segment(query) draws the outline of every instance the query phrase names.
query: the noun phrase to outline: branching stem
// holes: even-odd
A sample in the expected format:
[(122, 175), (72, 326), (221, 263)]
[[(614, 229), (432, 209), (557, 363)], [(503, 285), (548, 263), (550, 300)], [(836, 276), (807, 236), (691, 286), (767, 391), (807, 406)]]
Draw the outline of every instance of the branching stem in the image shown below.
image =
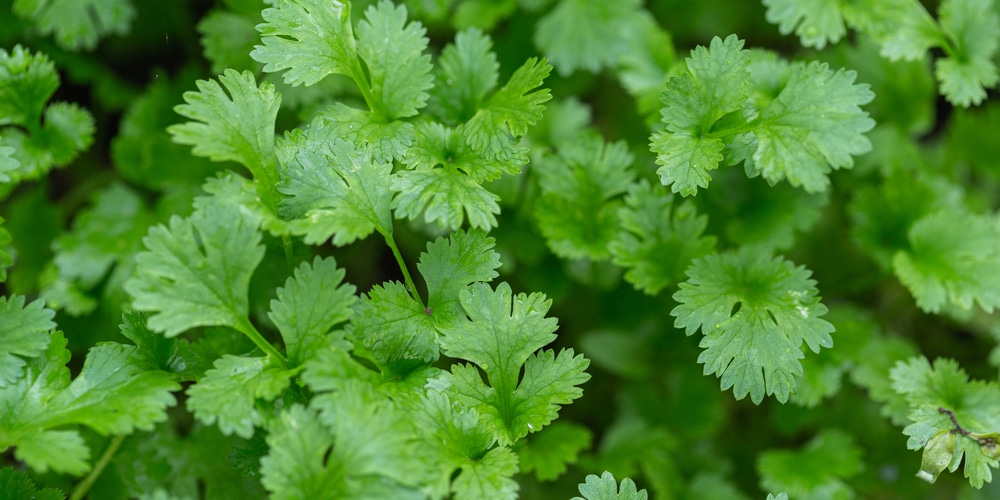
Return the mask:
[(404, 277), (405, 283), (410, 292), (412, 297), (420, 304), (420, 306), (426, 310), (426, 305), (419, 294), (415, 285), (411, 277), (405, 262), (402, 257), (400, 252), (391, 234), (385, 235), (385, 241), (390, 248)]
[(121, 435), (116, 435), (110, 442), (101, 457), (87, 476), (79, 483), (74, 488), (68, 500), (82, 500), (101, 474), (113, 457), (127, 436), (123, 434)]
[(271, 357), (280, 363), (283, 368), (289, 368), (288, 360), (271, 344), (258, 331), (249, 320), (245, 319), (235, 326), (237, 330), (244, 334), (253, 341), (255, 345)]

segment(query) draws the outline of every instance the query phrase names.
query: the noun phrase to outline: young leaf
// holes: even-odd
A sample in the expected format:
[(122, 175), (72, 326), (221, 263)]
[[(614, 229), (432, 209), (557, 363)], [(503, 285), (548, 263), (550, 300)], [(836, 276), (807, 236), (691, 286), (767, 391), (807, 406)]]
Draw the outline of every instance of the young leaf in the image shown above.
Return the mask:
[(898, 277), (910, 290), (920, 308), (929, 312), (937, 312), (948, 303), (967, 310), (975, 303), (988, 312), (1000, 305), (1000, 294), (995, 285), (1000, 276), (1000, 226), (995, 218), (983, 215), (938, 211), (919, 220), (909, 230), (909, 249), (898, 251), (893, 258), (892, 263)]
[(847, 33), (839, 3), (835, 0), (820, 0), (809, 2), (797, 2), (793, 0), (763, 0), (763, 4), (768, 8), (766, 16), (767, 21), (778, 25), (780, 33), (784, 35), (795, 32), (804, 47), (812, 47), (822, 50), (828, 43), (835, 44)]
[(610, 3), (600, 0), (561, 0), (556, 7), (538, 21), (534, 37), (535, 45), (548, 56), (563, 76), (568, 76), (578, 68), (591, 72), (597, 72), (604, 67), (613, 66), (628, 48), (626, 43), (629, 31), (634, 29), (641, 7), (641, 2), (634, 0)]
[(590, 448), (592, 439), (591, 431), (582, 425), (559, 421), (547, 427), (528, 440), (527, 444), (516, 451), (520, 462), (520, 471), (525, 474), (534, 471), (538, 481), (551, 481), (557, 479), (566, 472), (568, 464), (576, 463), (581, 452)]
[(995, 86), (1000, 79), (994, 59), (1000, 40), (1000, 18), (991, 0), (947, 0), (940, 3), (939, 20), (942, 30), (951, 40), (953, 49), (947, 58), (939, 59), (935, 66), (935, 73), (941, 85), (941, 92), (952, 103), (960, 106), (967, 107), (972, 104), (978, 105), (987, 97), (985, 89)]
[(863, 471), (862, 451), (849, 435), (837, 430), (825, 430), (816, 436), (800, 450), (767, 450), (760, 455), (757, 461), (757, 470), (761, 477), (761, 487), (765, 490), (790, 492), (792, 498), (810, 498), (825, 495), (829, 498), (851, 498), (855, 491), (844, 481)]
[(24, 360), (17, 356), (29, 358), (37, 357), (44, 353), (50, 341), (48, 331), (57, 326), (52, 320), (55, 315), (53, 311), (44, 307), (43, 301), (36, 300), (25, 306), (25, 297), (15, 295), (11, 297), (0, 297), (0, 388), (13, 384), (23, 375)]
[(455, 41), (444, 48), (438, 61), (440, 72), (437, 77), (437, 83), (430, 92), (429, 110), (437, 115), (447, 124), (456, 125), (465, 122), (475, 114), (486, 96), (497, 84), (499, 66), (496, 55), (492, 51), (492, 40), (479, 29), (472, 28), (458, 32), (455, 36)]
[(388, 282), (374, 287), (358, 301), (352, 321), (347, 328), (348, 336), (359, 344), (356, 348), (361, 355), (372, 360), (383, 372), (402, 375), (412, 370), (415, 365), (429, 364), (439, 358), (435, 321), (400, 282)]
[(737, 400), (749, 394), (753, 402), (758, 405), (766, 395), (773, 395), (784, 404), (795, 388), (795, 377), (803, 375), (799, 359), (804, 357), (801, 346), (804, 341), (813, 352), (832, 347), (833, 326), (820, 318), (828, 311), (819, 301), (818, 292), (808, 270), (778, 257), (772, 258), (758, 250), (744, 247), (741, 251), (710, 255), (695, 260), (687, 272), (688, 279), (672, 297), (680, 303), (670, 313), (676, 318), (674, 325), (690, 335), (701, 329), (704, 336), (699, 345), (704, 349), (697, 361), (705, 365), (704, 374), (713, 373), (720, 377), (723, 391), (732, 387)]
[[(948, 469), (954, 472), (965, 457), (964, 475), (973, 487), (980, 488), (993, 477), (990, 469), (1000, 467), (1000, 457), (996, 454), (997, 434), (1000, 429), (1000, 387), (995, 382), (975, 381), (970, 382), (967, 375), (954, 360), (936, 359), (933, 366), (923, 357), (914, 357), (905, 362), (899, 361), (890, 373), (894, 390), (910, 403), (909, 425), (902, 432), (908, 436), (907, 447), (912, 450), (925, 449), (925, 462), (937, 463), (945, 458), (929, 456), (947, 451), (947, 444), (933, 438), (943, 430), (954, 436), (953, 454)], [(932, 480), (935, 470), (926, 470), (922, 465), (920, 477), (926, 480)], [(925, 446), (933, 446), (929, 451)]]
[(645, 489), (637, 491), (635, 483), (629, 478), (624, 478), (621, 482), (620, 487), (614, 476), (610, 472), (606, 471), (599, 477), (593, 474), (588, 475), (584, 483), (580, 484), (578, 488), (583, 497), (575, 497), (571, 500), (646, 500), (648, 495)]
[(136, 256), (136, 273), (124, 286), (134, 299), (133, 308), (151, 312), (149, 327), (171, 337), (197, 326), (223, 325), (243, 328), (248, 322), (248, 289), (250, 277), (264, 255), (260, 234), (257, 230), (258, 221), (233, 206), (210, 203), (187, 218), (172, 217), (168, 228), (161, 225), (153, 227), (142, 241), (147, 249)]
[[(167, 128), (174, 142), (193, 146), (192, 154), (209, 158), (214, 161), (234, 161), (246, 167), (252, 174), (259, 194), (269, 208), (276, 210), (277, 196), (273, 187), (278, 181), (276, 158), (274, 152), (274, 126), (281, 100), (280, 94), (276, 93), (273, 85), (265, 81), (258, 88), (254, 75), (250, 71), (238, 72), (229, 68), (216, 80), (200, 80), (196, 82), (199, 92), (184, 92), (185, 103), (174, 107), (177, 113), (194, 121), (172, 125)], [(234, 121), (233, 116), (243, 117)]]
[(323, 259), (316, 257), (311, 266), (306, 261), (294, 270), (294, 277), (289, 277), (284, 286), (276, 291), (277, 299), (271, 301), (269, 316), (281, 332), (291, 366), (299, 366), (315, 354), (324, 345), (326, 334), (337, 324), (349, 319), (353, 313), (352, 307), (356, 300), (354, 284), (342, 284), (346, 271), (338, 268), (336, 262), (332, 257)]
[(0, 125), (22, 125), (37, 124), (40, 120), (45, 106), (59, 85), (59, 77), (51, 60), (44, 53), (32, 54), (20, 45), (16, 45), (10, 52), (0, 49)]
[(337, 0), (332, 2), (320, 0), (292, 0), (266, 9), (261, 13), (265, 22), (255, 28), (260, 32), (262, 45), (256, 46), (249, 56), (265, 65), (264, 72), (275, 72), (286, 70), (283, 81), (294, 86), (315, 84), (330, 74), (350, 74), (358, 64), (354, 37), (350, 19), (350, 3)]
[(560, 146), (558, 155), (544, 155), (536, 165), (539, 183), (543, 193), (538, 202), (535, 213), (540, 229), (555, 254), (572, 259), (586, 258), (601, 261), (610, 257), (609, 244), (617, 235), (618, 210), (621, 204), (617, 197), (627, 190), (635, 175), (631, 167), (633, 157), (624, 142), (606, 143), (597, 134), (587, 134)]
[(263, 417), (255, 406), (257, 398), (269, 401), (277, 397), (289, 385), (291, 377), (300, 370), (283, 368), (270, 357), (242, 357), (225, 355), (214, 362), (214, 368), (206, 372), (204, 376), (188, 389), (187, 407), (204, 425), (217, 425), (224, 435), (235, 434), (248, 440), (253, 436), (255, 427), (263, 424)]
[(61, 490), (54, 488), (47, 488), (39, 490), (35, 484), (27, 474), (10, 466), (0, 468), (0, 495), (13, 499), (20, 498), (36, 500), (64, 500), (65, 496)]
[(608, 248), (615, 264), (628, 268), (624, 277), (638, 289), (650, 295), (683, 280), (685, 271), (693, 259), (700, 257), (714, 250), (715, 238), (711, 236), (703, 236), (708, 221), (706, 216), (697, 214), (692, 203), (684, 202), (675, 206), (673, 196), (653, 189), (648, 182), (643, 180), (630, 186), (625, 206), (618, 210), (621, 227), (616, 238), (611, 241)]
[(518, 470), (517, 464), (518, 456), (508, 448), (498, 447), (490, 450), (482, 457), (463, 466), (460, 473), (452, 483), (452, 489), (457, 499), (470, 499), (491, 498), (501, 500), (515, 500), (518, 496), (519, 484), (511, 478)]
[(390, 207), (392, 198), (390, 186), (394, 177), (391, 163), (383, 163), (373, 158), (370, 151), (336, 137), (332, 130), (322, 125), (322, 121), (318, 120), (313, 122), (306, 133), (297, 130), (286, 136), (279, 147), (279, 154), (283, 167), (282, 182), (277, 189), (288, 196), (281, 204), (280, 211), (283, 216), (301, 221), (292, 223), (292, 232), (305, 235), (306, 243), (318, 244), (332, 237), (335, 245), (342, 246), (366, 237), (375, 231), (386, 237), (392, 234), (392, 219)]
[[(544, 317), (551, 303), (540, 294), (514, 296), (508, 284), (502, 282), (494, 292), (486, 283), (478, 283), (460, 292), (460, 301), (470, 321), (442, 331), (439, 343), (446, 355), (470, 361), (479, 367), (466, 364), (456, 365), (442, 376), (443, 386), (449, 387), (448, 392), (453, 399), (476, 410), (500, 446), (512, 444), (530, 432), (539, 430), (556, 418), (559, 405), (569, 403), (583, 394), (578, 386), (591, 377), (584, 371), (590, 362), (581, 355), (575, 356), (571, 349), (562, 350), (558, 356), (551, 350), (534, 352), (555, 339), (556, 320)], [(489, 386), (481, 378), (479, 368), (487, 374)]]
[(44, 35), (53, 35), (57, 44), (63, 48), (75, 51), (82, 49), (90, 51), (97, 47), (98, 38), (114, 34), (123, 35), (129, 32), (136, 11), (130, 0), (14, 0), (13, 11), (20, 16), (34, 20), (39, 32)]
[(551, 66), (544, 60), (531, 58), (515, 71), (506, 84), (488, 99), (466, 123), (465, 130), (467, 136), (466, 143), (486, 158), (490, 159), (509, 160), (517, 152), (509, 146), (510, 141), (524, 135), (529, 127), (539, 121), (545, 108), (543, 104), (552, 98), (549, 89), (538, 89), (551, 71)]
[(716, 169), (723, 158), (724, 142), (710, 134), (713, 125), (725, 116), (738, 111), (744, 106), (751, 88), (747, 67), (750, 61), (750, 51), (743, 50), (744, 42), (731, 34), (725, 41), (714, 37), (708, 49), (701, 46), (694, 49), (686, 62), (687, 72), (668, 81), (661, 97), (664, 106), (660, 112), (667, 129), (655, 133), (651, 138), (651, 150), (658, 155), (656, 161), (662, 167), (657, 171), (663, 184), (670, 186), (672, 191), (687, 196), (696, 194), (699, 188), (706, 188), (711, 178), (709, 171)]
[(440, 237), (427, 245), (427, 251), (421, 254), (417, 266), (427, 285), (428, 297), (427, 302), (435, 319), (454, 318), (464, 313), (460, 304), (460, 292), (473, 283), (491, 281), (498, 276), (497, 270), (501, 266), (499, 254), (494, 250), (495, 239), (480, 231), (459, 231), (451, 234), (446, 238)]

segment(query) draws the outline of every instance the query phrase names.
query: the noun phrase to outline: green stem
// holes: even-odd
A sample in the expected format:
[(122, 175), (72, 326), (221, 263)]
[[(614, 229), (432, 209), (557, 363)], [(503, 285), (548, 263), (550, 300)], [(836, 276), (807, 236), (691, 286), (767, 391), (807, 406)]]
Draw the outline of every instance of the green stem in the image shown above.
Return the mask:
[(289, 277), (293, 276), (294, 268), (294, 253), (293, 242), (289, 234), (282, 234), (282, 240), (283, 250), (285, 255), (286, 271)]
[(377, 102), (371, 91), (370, 85), (360, 64), (360, 59), (355, 58), (351, 71), (350, 77), (354, 80), (360, 91), (364, 100), (372, 113), (377, 117), (383, 120), (387, 118), (387, 114), (379, 102)]
[(101, 474), (113, 457), (127, 436), (123, 434), (114, 437), (92, 470), (73, 490), (68, 500), (82, 500)]
[(282, 368), (289, 368), (288, 360), (271, 344), (260, 334), (250, 321), (245, 319), (239, 324), (235, 325), (236, 329), (243, 333), (253, 341), (255, 345), (271, 357), (279, 362)]
[(423, 309), (427, 307), (420, 296), (407, 268), (406, 264), (402, 257), (393, 237), (390, 235), (385, 235), (385, 241), (392, 251), (403, 275), (406, 285), (414, 299), (420, 304)]

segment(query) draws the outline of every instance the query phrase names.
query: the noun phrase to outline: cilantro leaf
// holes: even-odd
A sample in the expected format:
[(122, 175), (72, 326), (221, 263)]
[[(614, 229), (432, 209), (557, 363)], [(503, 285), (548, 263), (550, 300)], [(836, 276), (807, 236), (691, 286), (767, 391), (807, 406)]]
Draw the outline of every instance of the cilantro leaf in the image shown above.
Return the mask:
[(29, 358), (37, 357), (44, 353), (50, 341), (48, 331), (57, 326), (52, 320), (55, 315), (53, 311), (44, 307), (43, 301), (36, 300), (25, 306), (25, 297), (16, 295), (11, 297), (0, 297), (0, 388), (13, 384), (23, 375), (24, 360), (17, 356)]
[(337, 324), (349, 319), (353, 313), (352, 307), (356, 300), (354, 284), (342, 284), (346, 271), (337, 267), (336, 261), (332, 257), (323, 259), (316, 257), (311, 266), (305, 262), (295, 269), (293, 277), (288, 278), (284, 287), (277, 289), (277, 299), (271, 301), (269, 317), (278, 328), (284, 339), (289, 361), (292, 366), (298, 366), (315, 354), (324, 343), (326, 334)]
[(223, 73), (227, 68), (232, 68), (238, 71), (255, 71), (259, 66), (247, 56), (252, 50), (259, 35), (254, 26), (255, 18), (251, 15), (244, 14), (221, 9), (213, 9), (198, 22), (196, 29), (201, 36), (200, 41), (206, 59), (211, 62), (211, 71), (215, 74)]
[(427, 303), (432, 309), (432, 315), (436, 318), (456, 317), (463, 313), (459, 298), (460, 292), (470, 285), (477, 282), (489, 282), (498, 276), (497, 270), (501, 266), (499, 254), (494, 250), (495, 239), (480, 231), (459, 231), (451, 234), (446, 238), (440, 237), (427, 245), (427, 251), (421, 254), (417, 266), (427, 285), (428, 297)]
[(517, 472), (518, 456), (508, 448), (498, 447), (490, 450), (482, 457), (462, 467), (461, 472), (452, 483), (452, 490), (458, 498), (493, 498), (503, 500), (514, 500), (518, 497), (519, 484), (510, 477)]
[[(925, 464), (929, 453), (942, 452), (931, 445), (942, 444), (932, 438), (945, 433), (954, 438), (953, 455), (946, 458), (949, 471), (955, 471), (965, 457), (964, 474), (975, 488), (980, 488), (992, 478), (991, 468), (1000, 467), (997, 450), (998, 433), (1000, 429), (1000, 387), (995, 382), (975, 381), (970, 382), (967, 375), (954, 360), (937, 358), (932, 367), (925, 357), (914, 357), (905, 362), (899, 361), (890, 373), (893, 389), (910, 403), (909, 421), (913, 422), (902, 431), (908, 436), (907, 447), (912, 450), (924, 448)], [(922, 470), (917, 476), (932, 482), (944, 466), (935, 471)]]
[(936, 61), (935, 73), (941, 85), (940, 89), (950, 102), (967, 108), (970, 104), (978, 105), (987, 97), (985, 88), (994, 87), (1000, 78), (994, 60), (1000, 40), (1000, 16), (993, 7), (993, 2), (989, 0), (947, 0), (940, 3), (939, 20), (942, 30), (951, 40), (953, 49), (948, 57)]
[(2, 225), (4, 221), (3, 217), (0, 217), (0, 283), (5, 282), (7, 277), (7, 268), (13, 263), (13, 259), (9, 252), (9, 250), (12, 240), (12, 238), (10, 234)]
[(20, 45), (16, 45), (10, 53), (0, 48), (0, 125), (14, 124), (19, 125), (37, 124), (40, 120), (45, 106), (59, 86), (59, 77), (51, 60), (44, 53), (32, 54)]
[(429, 109), (447, 123), (453, 125), (465, 122), (475, 114), (485, 97), (497, 85), (499, 64), (493, 51), (491, 38), (478, 29), (472, 28), (456, 33), (454, 43), (447, 45), (442, 51), (437, 63), (440, 71), (437, 77), (437, 82), (430, 92)]
[(372, 156), (371, 151), (337, 137), (333, 131), (315, 120), (306, 133), (297, 130), (287, 135), (279, 147), (279, 155), (283, 166), (282, 181), (277, 190), (288, 196), (281, 202), (280, 213), (285, 217), (301, 221), (292, 223), (292, 231), (297, 234), (303, 234), (307, 243), (314, 244), (323, 242), (332, 236), (334, 245), (341, 246), (366, 237), (375, 231), (386, 237), (392, 234), (391, 200), (392, 164), (381, 162)]
[(26, 473), (15, 469), (14, 467), (7, 466), (0, 469), (0, 494), (7, 498), (21, 498), (37, 500), (63, 500), (65, 496), (62, 491), (55, 488), (47, 488), (39, 490)]
[(171, 392), (181, 389), (168, 373), (153, 370), (136, 353), (135, 347), (112, 343), (101, 344), (91, 349), (78, 376), (71, 381), (69, 371), (65, 365), (71, 359), (63, 333), (54, 331), (43, 355), (30, 359), (25, 375), (12, 384), (0, 388), (0, 407), (7, 409), (0, 416), (0, 450), (15, 446), (14, 455), (35, 470), (43, 472), (49, 469), (78, 475), (88, 470), (89, 450), (77, 430), (51, 430), (73, 424), (84, 424), (101, 434), (128, 434), (137, 429), (150, 430), (155, 423), (166, 419), (165, 408), (176, 403)]
[(506, 84), (499, 90), (487, 99), (471, 118), (465, 123), (466, 143), (486, 158), (504, 160), (510, 159), (514, 154), (509, 145), (510, 141), (524, 135), (529, 127), (539, 121), (545, 108), (543, 104), (552, 98), (549, 89), (538, 89), (551, 70), (551, 66), (543, 59), (530, 58), (514, 72)]
[[(252, 174), (259, 194), (269, 208), (276, 209), (277, 197), (273, 186), (277, 183), (278, 175), (274, 147), (274, 126), (281, 100), (273, 85), (265, 81), (258, 87), (255, 77), (250, 71), (239, 72), (229, 68), (217, 80), (200, 80), (196, 82), (199, 92), (184, 92), (185, 103), (174, 108), (177, 113), (192, 120), (186, 123), (171, 125), (167, 129), (175, 143), (193, 146), (192, 154), (208, 158), (214, 161), (234, 161), (246, 167)], [(234, 121), (234, 116), (243, 117)]]
[[(514, 296), (508, 284), (502, 282), (494, 292), (486, 283), (477, 283), (460, 292), (460, 301), (470, 321), (442, 331), (438, 342), (446, 355), (470, 361), (479, 367), (467, 364), (454, 365), (451, 372), (441, 376), (451, 398), (476, 410), (501, 446), (512, 444), (532, 431), (537, 431), (555, 419), (560, 405), (569, 403), (583, 394), (577, 386), (590, 378), (584, 371), (590, 362), (581, 355), (575, 356), (571, 349), (562, 350), (558, 356), (551, 350), (534, 352), (555, 339), (556, 320), (544, 317), (551, 303), (541, 293)], [(487, 374), (489, 386), (481, 378), (479, 368)], [(523, 367), (524, 377), (519, 376)]]
[(615, 264), (628, 268), (624, 278), (646, 294), (655, 294), (664, 288), (683, 280), (685, 271), (693, 259), (700, 257), (712, 251), (715, 245), (715, 237), (703, 235), (708, 223), (707, 216), (697, 214), (692, 203), (684, 202), (675, 206), (673, 196), (653, 189), (648, 182), (643, 180), (630, 186), (625, 206), (618, 210), (621, 227), (615, 239), (610, 242), (608, 248)]
[(224, 435), (234, 434), (247, 439), (254, 435), (254, 428), (263, 424), (263, 417), (255, 405), (257, 399), (271, 400), (277, 397), (290, 383), (291, 377), (301, 370), (283, 368), (270, 357), (241, 357), (230, 355), (225, 355), (214, 362), (214, 368), (207, 371), (204, 376), (188, 389), (187, 407), (200, 421), (207, 425), (217, 425)]
[(620, 200), (616, 198), (627, 190), (635, 175), (631, 168), (633, 157), (624, 141), (606, 144), (597, 134), (585, 134), (559, 148), (558, 155), (545, 155), (535, 164), (542, 195), (538, 201), (535, 213), (540, 229), (555, 254), (573, 259), (586, 258), (597, 260), (607, 259), (611, 254), (607, 247), (617, 234), (617, 219)]
[(745, 247), (739, 251), (710, 255), (695, 260), (687, 272), (688, 279), (672, 297), (680, 303), (670, 312), (675, 318), (675, 327), (684, 329), (688, 336), (701, 329), (704, 336), (699, 345), (704, 349), (697, 361), (704, 364), (704, 374), (713, 373), (720, 377), (723, 391), (732, 387), (737, 400), (749, 394), (753, 402), (758, 405), (766, 395), (773, 395), (784, 404), (795, 387), (795, 377), (803, 375), (799, 359), (804, 357), (800, 347), (804, 341), (814, 353), (822, 347), (831, 348), (833, 326), (819, 318), (828, 311), (819, 301), (818, 293), (809, 271), (779, 257), (773, 258), (758, 250)]
[(210, 202), (188, 218), (172, 217), (167, 228), (162, 225), (152, 227), (143, 242), (147, 249), (136, 256), (136, 274), (126, 282), (125, 289), (134, 299), (133, 306), (136, 310), (152, 312), (148, 327), (172, 337), (196, 326), (226, 325), (241, 329), (249, 325), (247, 293), (250, 277), (264, 255), (260, 234), (257, 230), (258, 221), (234, 207)]
[(271, 425), (267, 440), (271, 452), (261, 460), (262, 483), (277, 498), (312, 498), (323, 497), (353, 499), (415, 499), (424, 497), (420, 492), (408, 486), (413, 484), (415, 471), (419, 469), (414, 462), (413, 437), (399, 411), (388, 401), (371, 394), (370, 388), (353, 380), (337, 392), (316, 397), (310, 410), (297, 405), (283, 412)]
[(792, 498), (812, 498), (816, 497), (837, 498), (848, 498), (854, 496), (854, 491), (845, 481), (863, 470), (862, 451), (849, 435), (837, 430), (825, 430), (817, 435), (800, 450), (767, 450), (760, 455), (757, 461), (757, 470), (761, 477), (761, 487), (765, 490), (790, 492)]
[(778, 24), (780, 33), (786, 35), (794, 31), (804, 47), (813, 47), (817, 49), (823, 49), (827, 43), (836, 44), (846, 33), (846, 28), (838, 0), (815, 0), (808, 2), (797, 2), (793, 0), (763, 0), (764, 5), (768, 8), (766, 16), (768, 22)]
[(626, 41), (629, 30), (633, 29), (641, 7), (641, 2), (634, 0), (610, 3), (599, 0), (561, 0), (556, 7), (538, 21), (534, 37), (536, 46), (545, 53), (563, 76), (568, 76), (578, 68), (593, 72), (614, 65), (627, 49)]
[(666, 128), (653, 134), (650, 148), (657, 154), (658, 172), (664, 185), (686, 196), (696, 194), (698, 188), (707, 188), (713, 171), (725, 157), (724, 150), (729, 147), (730, 162), (745, 161), (748, 174), (761, 174), (772, 184), (784, 179), (811, 192), (826, 191), (830, 168), (850, 168), (853, 164), (852, 156), (871, 150), (871, 144), (862, 134), (875, 125), (859, 107), (874, 98), (867, 85), (854, 85), (856, 74), (852, 71), (832, 71), (823, 63), (794, 63), (785, 70), (773, 89), (774, 95), (751, 95), (754, 81), (775, 76), (752, 74), (750, 52), (742, 49), (744, 43), (733, 35), (722, 41), (716, 37), (708, 49), (696, 48), (687, 62), (687, 73), (671, 79), (664, 90), (662, 116)]
[(330, 2), (319, 0), (295, 0), (281, 3), (262, 12), (264, 22), (255, 28), (260, 32), (262, 45), (256, 46), (249, 56), (265, 65), (264, 72), (275, 72), (288, 70), (284, 75), (284, 81), (294, 86), (315, 84), (330, 74), (342, 74), (349, 75), (357, 63), (356, 44), (350, 20), (350, 3), (338, 1)]
[(891, 263), (898, 277), (910, 290), (920, 308), (929, 312), (937, 312), (948, 303), (967, 310), (972, 307), (973, 301), (988, 312), (1000, 305), (1000, 294), (994, 285), (1000, 277), (1000, 226), (995, 218), (989, 216), (968, 214), (942, 210), (923, 217), (914, 224), (908, 232), (909, 248), (896, 252)]
[(743, 50), (744, 42), (731, 34), (725, 41), (715, 37), (708, 48), (696, 47), (686, 61), (687, 72), (668, 80), (661, 99), (665, 106), (661, 110), (662, 120), (667, 129), (656, 133), (651, 137), (651, 150), (657, 154), (657, 162), (662, 167), (657, 171), (664, 185), (670, 185), (672, 190), (685, 196), (696, 194), (698, 188), (706, 188), (711, 177), (708, 172), (716, 168), (722, 159), (723, 142), (720, 138), (709, 136), (713, 125), (725, 116), (740, 110), (747, 100), (751, 85), (747, 68), (750, 62), (749, 51)]
[(599, 477), (593, 474), (588, 475), (585, 480), (585, 483), (581, 483), (578, 488), (583, 497), (575, 497), (571, 500), (646, 500), (648, 495), (645, 489), (637, 491), (635, 483), (629, 478), (623, 479), (619, 485), (612, 473), (606, 471)]
[(130, 311), (122, 315), (121, 333), (135, 344), (137, 348), (136, 357), (141, 359), (152, 368), (175, 374), (183, 381), (192, 381), (202, 377), (205, 371), (211, 367), (216, 357), (201, 343), (192, 344), (185, 339), (167, 338), (150, 330), (146, 325), (146, 314), (135, 311)]
[(136, 11), (130, 0), (15, 0), (13, 8), (15, 13), (22, 17), (33, 19), (40, 33), (44, 35), (54, 35), (56, 43), (63, 48), (76, 51), (81, 49), (92, 50), (96, 47), (99, 38), (113, 34), (124, 35), (130, 30)]
[(552, 424), (533, 436), (525, 445), (519, 448), (517, 453), (520, 463), (520, 469), (522, 473), (529, 473), (534, 471), (538, 481), (551, 481), (556, 479), (566, 472), (568, 464), (572, 464), (577, 462), (580, 452), (590, 448), (592, 438), (590, 430), (582, 425), (560, 421)]
[(347, 328), (348, 336), (357, 342), (356, 350), (359, 354), (372, 360), (384, 373), (407, 373), (415, 365), (429, 363), (437, 360), (439, 353), (435, 323), (425, 310), (410, 294), (404, 285), (398, 282), (389, 282), (375, 286), (357, 302), (352, 321)]

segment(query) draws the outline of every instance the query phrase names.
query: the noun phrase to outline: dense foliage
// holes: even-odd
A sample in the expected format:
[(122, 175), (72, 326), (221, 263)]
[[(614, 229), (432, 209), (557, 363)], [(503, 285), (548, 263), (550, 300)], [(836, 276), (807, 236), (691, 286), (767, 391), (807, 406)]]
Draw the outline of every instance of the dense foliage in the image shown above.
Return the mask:
[(0, 466), (0, 498), (261, 498), (646, 499), (1000, 498), (993, 473), (1000, 465), (1000, 217), (1000, 100), (996, 99), (1000, 6), (994, 0), (766, 0), (762, 2), (640, 0), (241, 0), (150, 2), (127, 0), (0, 0)]

